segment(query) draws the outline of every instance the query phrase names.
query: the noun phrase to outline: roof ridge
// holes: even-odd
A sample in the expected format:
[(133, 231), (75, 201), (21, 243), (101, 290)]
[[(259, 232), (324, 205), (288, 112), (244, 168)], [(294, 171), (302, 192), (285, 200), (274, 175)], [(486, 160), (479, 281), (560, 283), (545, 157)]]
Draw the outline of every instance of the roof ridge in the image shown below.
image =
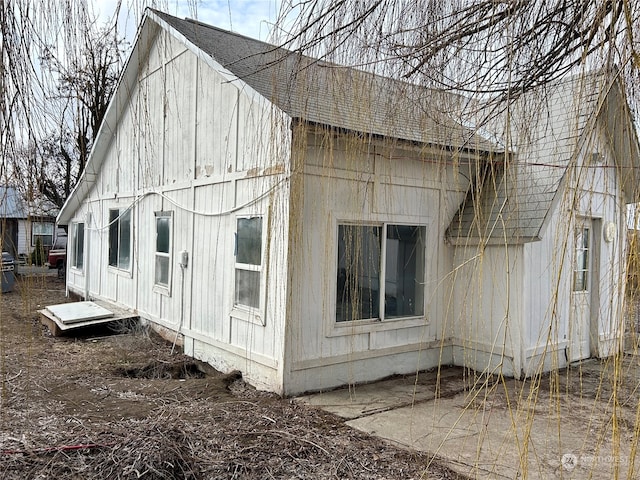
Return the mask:
[(442, 92), (446, 91), (437, 88), (421, 85), (401, 78), (397, 78), (370, 71), (353, 65), (348, 65), (339, 63), (322, 58), (315, 57), (287, 47), (258, 39), (230, 30), (225, 29), (190, 17), (184, 17), (184, 19), (152, 8), (148, 9), (161, 16), (166, 16), (185, 21), (202, 28), (210, 29), (225, 35), (232, 35), (238, 38), (250, 41), (257, 45), (261, 45), (269, 49), (256, 55), (279, 51), (285, 55), (298, 56), (300, 60), (306, 60), (311, 64), (315, 64), (320, 67), (354, 71), (360, 74), (366, 75), (372, 78), (387, 81), (391, 81), (396, 84), (420, 89), (431, 92)]

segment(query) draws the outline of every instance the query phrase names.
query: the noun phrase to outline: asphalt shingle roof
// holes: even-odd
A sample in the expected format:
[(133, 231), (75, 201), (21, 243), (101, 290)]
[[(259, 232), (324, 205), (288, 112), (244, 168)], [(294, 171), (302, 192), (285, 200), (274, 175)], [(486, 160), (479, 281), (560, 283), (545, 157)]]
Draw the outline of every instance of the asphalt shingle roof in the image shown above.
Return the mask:
[(487, 151), (499, 149), (497, 145), (473, 132), (452, 119), (447, 112), (455, 112), (457, 97), (401, 81), (379, 76), (359, 70), (318, 60), (250, 38), (187, 19), (183, 20), (155, 10), (154, 13), (186, 38), (191, 43), (293, 118), (353, 131), (450, 148)]
[(507, 148), (513, 154), (503, 162), (495, 166), (492, 174), (487, 174), (480, 186), (472, 190), (449, 226), (447, 234), (453, 241), (465, 243), (470, 240), (515, 243), (534, 241), (541, 238), (543, 226), (569, 168), (577, 165), (577, 156), (590, 135), (590, 131), (596, 118), (597, 104), (601, 96), (604, 78), (600, 75), (593, 74), (575, 77), (524, 95), (512, 108), (510, 114), (511, 124), (505, 128), (504, 118), (501, 125), (496, 126), (509, 141)]

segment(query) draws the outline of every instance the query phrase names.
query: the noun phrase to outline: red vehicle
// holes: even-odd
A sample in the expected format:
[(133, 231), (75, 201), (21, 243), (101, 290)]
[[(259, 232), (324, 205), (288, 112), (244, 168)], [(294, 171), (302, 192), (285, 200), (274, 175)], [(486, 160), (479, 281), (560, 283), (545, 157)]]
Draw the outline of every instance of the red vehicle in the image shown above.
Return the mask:
[(67, 239), (66, 235), (58, 236), (53, 246), (49, 251), (48, 256), (48, 262), (49, 268), (56, 268), (63, 271), (66, 266), (67, 246)]

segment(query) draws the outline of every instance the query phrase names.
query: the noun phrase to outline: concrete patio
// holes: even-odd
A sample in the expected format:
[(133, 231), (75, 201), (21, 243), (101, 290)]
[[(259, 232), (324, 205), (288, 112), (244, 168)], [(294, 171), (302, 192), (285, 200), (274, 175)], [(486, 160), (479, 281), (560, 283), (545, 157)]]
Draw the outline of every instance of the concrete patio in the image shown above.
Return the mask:
[[(637, 390), (638, 357), (627, 356), (619, 377), (633, 379), (626, 387), (618, 387), (614, 396), (609, 384), (613, 362), (587, 361), (553, 375), (544, 375), (536, 382), (491, 378), (474, 378), (460, 368), (445, 368), (438, 372), (422, 372), (416, 376), (395, 378), (379, 382), (300, 397), (298, 401), (314, 405), (344, 418), (348, 425), (406, 447), (433, 454), (461, 474), (480, 479), (613, 478), (639, 478), (640, 462), (635, 462)], [(616, 398), (616, 427), (614, 435), (612, 398)]]

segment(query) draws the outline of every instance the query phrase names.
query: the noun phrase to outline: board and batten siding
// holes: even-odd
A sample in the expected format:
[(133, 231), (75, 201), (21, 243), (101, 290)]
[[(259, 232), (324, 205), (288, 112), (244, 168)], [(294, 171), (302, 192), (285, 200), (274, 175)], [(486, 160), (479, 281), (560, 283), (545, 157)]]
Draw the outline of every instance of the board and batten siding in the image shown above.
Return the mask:
[[(500, 182), (498, 191), (489, 188), (485, 200), (490, 207), (489, 228), (492, 238), (457, 239), (455, 262), (455, 304), (458, 308), (455, 318), (454, 344), (461, 344), (461, 348), (454, 348), (455, 363), (489, 371), (499, 370), (508, 375), (531, 375), (566, 365), (570, 336), (572, 275), (576, 219), (584, 218), (593, 220), (593, 233), (598, 246), (599, 296), (592, 312), (594, 317), (592, 354), (605, 356), (612, 351), (613, 334), (603, 326), (617, 324), (613, 317), (620, 309), (622, 251), (618, 241), (607, 244), (601, 240), (603, 224), (608, 221), (617, 224), (619, 238), (624, 237), (620, 202), (622, 197), (612, 152), (600, 136), (601, 125), (593, 114), (599, 93), (597, 79), (588, 76), (581, 80), (564, 81), (525, 95), (510, 107), (510, 123), (491, 125), (507, 141), (510, 159), (499, 173)], [(601, 163), (591, 164), (595, 151), (603, 155)], [(479, 220), (488, 214), (481, 209)], [(476, 218), (476, 209), (467, 211)]]
[[(444, 232), (463, 199), (469, 184), (471, 165), (450, 156), (450, 152), (425, 151), (405, 145), (390, 146), (381, 141), (364, 142), (357, 147), (358, 139), (331, 132), (312, 132), (303, 143), (301, 175), (292, 186), (292, 210), (289, 318), (287, 358), (290, 366), (289, 377), (285, 379), (285, 390), (288, 394), (377, 379), (397, 373), (409, 373), (451, 362), (451, 349), (442, 335), (447, 312), (452, 247), (444, 244)], [(337, 258), (338, 224), (350, 222), (365, 224), (404, 224), (426, 226), (424, 291), (425, 315), (419, 318), (363, 322), (336, 322)]]
[[(221, 370), (241, 369), (246, 378), (256, 386), (272, 390), (281, 384), (285, 299), (288, 217), (288, 170), (290, 133), (287, 118), (240, 82), (231, 82), (215, 71), (211, 62), (197, 56), (168, 32), (160, 29), (126, 97), (118, 96), (120, 114), (113, 137), (108, 147), (94, 187), (74, 216), (73, 221), (83, 221), (90, 215), (86, 246), (91, 252), (83, 271), (69, 269), (69, 288), (82, 296), (88, 281), (90, 298), (103, 298), (137, 311), (141, 317), (163, 327), (183, 334), (185, 352), (210, 363)], [(234, 241), (237, 217), (263, 215), (263, 289), (266, 293), (260, 322), (234, 316)], [(133, 228), (133, 263), (130, 270), (124, 271), (108, 266), (108, 232), (109, 210), (131, 208)], [(160, 289), (155, 286), (155, 212), (170, 212), (172, 224), (170, 289)], [(188, 267), (182, 269), (180, 264), (182, 250), (189, 255)]]
[(471, 246), (456, 246), (454, 275), (452, 333), (454, 364), (473, 368), (479, 372), (492, 373), (501, 373), (511, 376), (519, 376), (521, 364), (523, 302), (523, 274), (524, 270), (523, 245), (488, 245), (481, 248)]
[[(585, 159), (591, 156), (580, 156), (577, 168), (568, 174), (575, 178), (570, 182), (573, 186), (565, 191), (558, 208), (554, 210), (547, 229), (546, 235), (541, 241), (525, 245), (526, 266), (529, 273), (525, 279), (525, 334), (524, 338), (525, 374), (531, 375), (537, 372), (565, 366), (568, 360), (566, 349), (570, 348), (571, 324), (571, 291), (573, 287), (573, 268), (575, 244), (574, 230), (578, 221), (588, 221), (591, 229), (590, 247), (593, 257), (589, 274), (591, 278), (590, 297), (590, 351), (593, 356), (607, 357), (616, 350), (621, 328), (626, 220), (624, 215), (625, 209), (613, 160), (610, 155), (606, 155), (600, 165), (584, 166)], [(610, 222), (615, 224), (616, 233), (610, 242), (605, 241), (603, 229)], [(547, 258), (547, 262), (541, 262), (540, 258)], [(607, 151), (600, 146), (599, 152)]]

